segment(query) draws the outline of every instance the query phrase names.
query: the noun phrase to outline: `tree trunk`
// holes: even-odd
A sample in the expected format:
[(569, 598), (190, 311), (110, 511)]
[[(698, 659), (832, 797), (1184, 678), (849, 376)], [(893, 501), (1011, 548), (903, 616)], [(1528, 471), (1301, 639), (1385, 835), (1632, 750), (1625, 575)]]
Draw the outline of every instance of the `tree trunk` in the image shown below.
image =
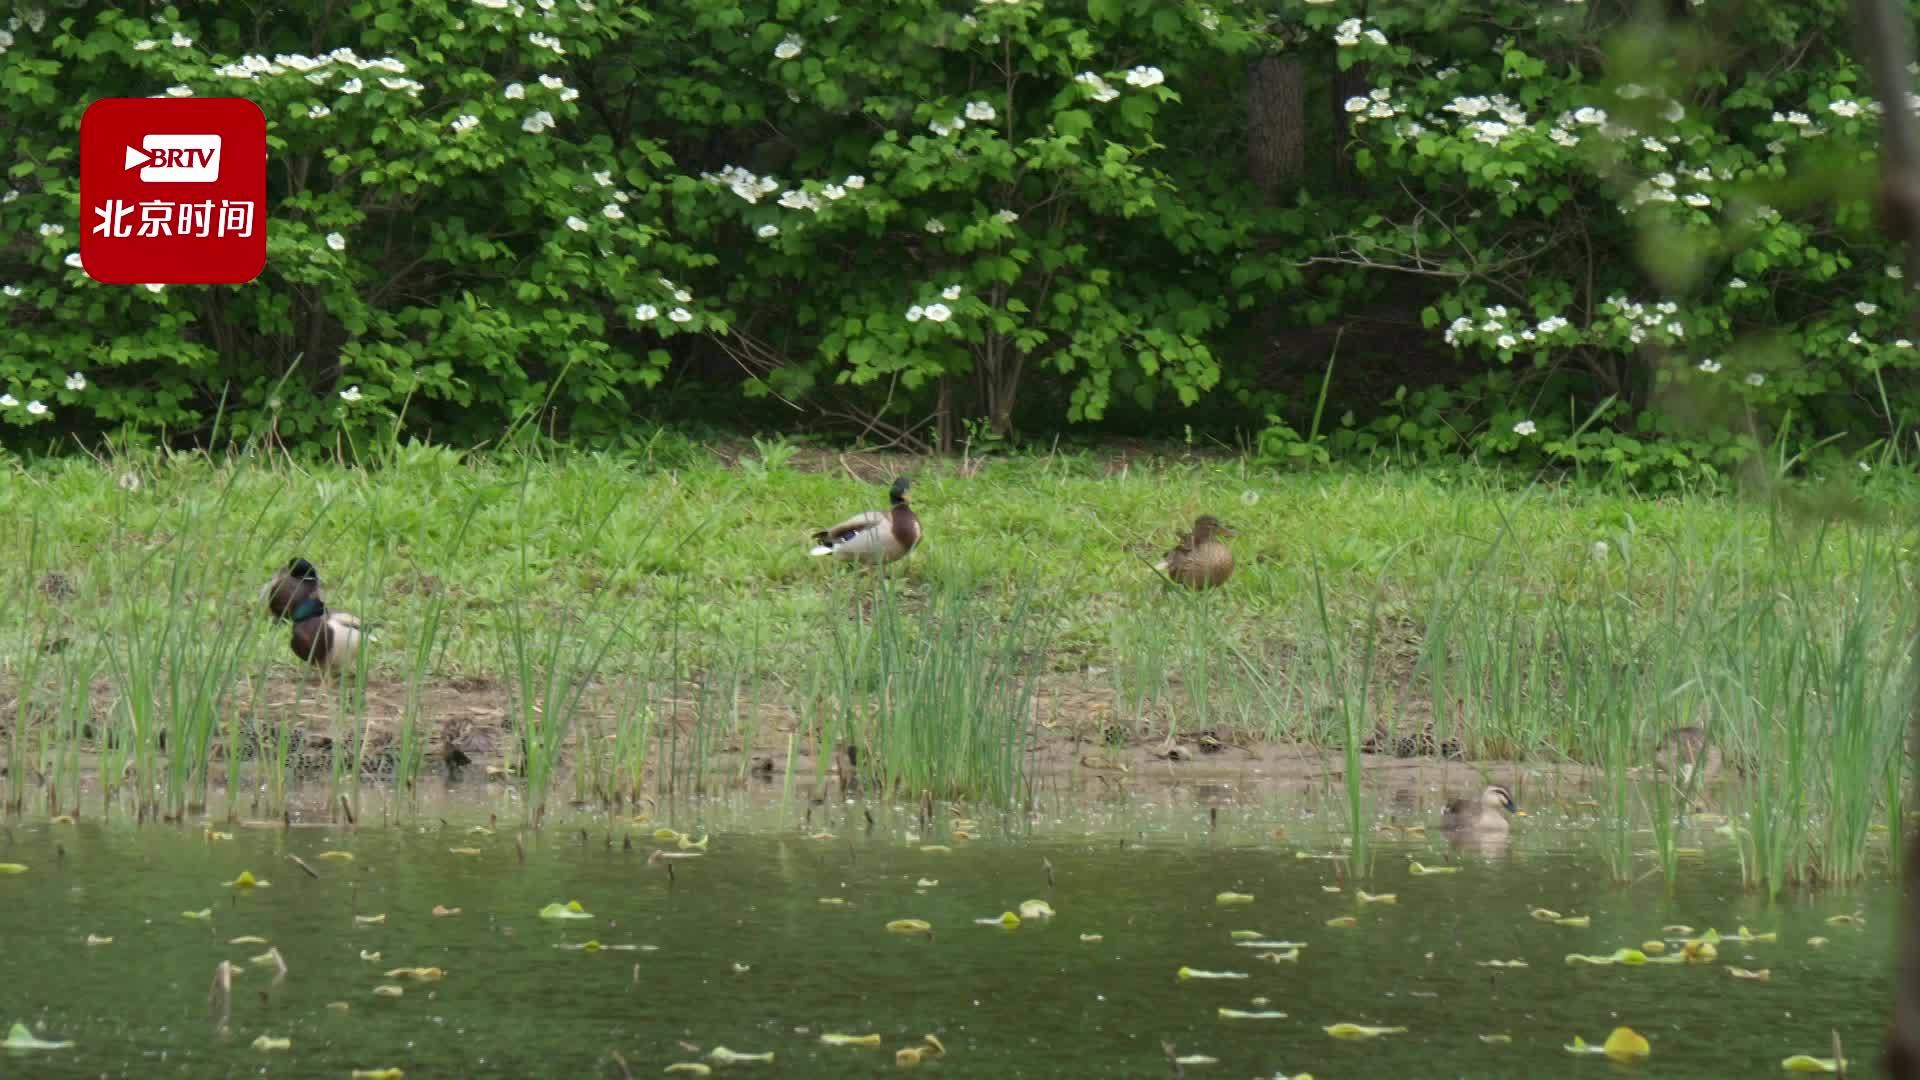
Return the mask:
[[(1249, 179), (1270, 206), (1290, 201), (1304, 183), (1306, 135), (1306, 65), (1297, 54), (1283, 53), (1258, 56), (1249, 62), (1246, 110)], [(1267, 297), (1252, 312), (1253, 347), (1268, 354), (1281, 329), (1277, 298)]]
[(952, 374), (945, 374), (940, 377), (938, 384), (936, 412), (936, 448), (938, 453), (945, 455), (951, 454), (955, 446), (955, 432), (953, 392), (954, 382)]
[(1303, 61), (1293, 54), (1269, 54), (1254, 58), (1249, 64), (1247, 95), (1248, 176), (1270, 204), (1278, 204), (1297, 189), (1304, 175), (1306, 122), (1305, 111), (1306, 70)]

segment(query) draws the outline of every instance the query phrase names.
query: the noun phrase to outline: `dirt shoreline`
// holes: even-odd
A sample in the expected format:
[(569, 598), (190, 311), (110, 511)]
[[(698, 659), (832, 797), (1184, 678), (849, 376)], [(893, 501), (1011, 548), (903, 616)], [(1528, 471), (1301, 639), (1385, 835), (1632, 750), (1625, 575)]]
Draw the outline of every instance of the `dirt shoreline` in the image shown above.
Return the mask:
[[(1144, 723), (1127, 735), (1116, 725), (1114, 691), (1070, 677), (1051, 677), (1037, 691), (1025, 767), (1031, 791), (1074, 795), (1204, 788), (1215, 803), (1337, 791), (1344, 786), (1346, 763), (1341, 748), (1239, 739), (1230, 732), (1179, 733), (1174, 739)], [(501, 788), (514, 744), (510, 687), (486, 679), (445, 679), (422, 687), (419, 715), (430, 719), (414, 800), (424, 803), (448, 802), (450, 809)], [(780, 703), (764, 703), (756, 720), (752, 745), (742, 747), (734, 731), (710, 750), (680, 796), (740, 789), (782, 791), (788, 784), (811, 800), (859, 792), (845, 772), (844, 747), (834, 746), (826, 762), (818, 760), (794, 710)], [(1600, 771), (1586, 766), (1547, 762), (1474, 761), (1362, 752), (1359, 761), (1365, 787), (1397, 806), (1414, 807), (1475, 792), (1488, 783), (1506, 783), (1524, 803), (1530, 790), (1587, 790)], [(308, 677), (278, 677), (257, 695), (259, 716), (305, 728), (307, 752), (325, 757), (340, 704), (337, 688)], [(371, 680), (365, 690), (368, 759), (393, 745), (405, 713), (407, 687), (403, 680)], [(697, 688), (673, 701), (672, 715), (657, 716), (641, 792), (658, 792), (662, 737), (686, 746), (696, 727)], [(288, 798), (296, 816), (338, 818), (326, 799), (327, 780), (288, 779)], [(576, 722), (552, 787), (554, 804), (571, 801), (581, 740), (592, 736)], [(603, 734), (610, 725), (612, 688), (598, 687), (584, 709)], [(95, 693), (95, 717), (109, 715), (111, 691), (103, 685)], [(98, 809), (98, 775), (89, 768), (83, 794)], [(393, 788), (388, 778), (372, 775), (361, 779), (362, 791)], [(229, 782), (225, 761), (217, 759), (211, 774), (216, 789)], [(256, 701), (254, 691), (241, 685), (230, 696), (237, 704)], [(244, 762), (238, 775), (242, 781), (265, 774)], [(43, 786), (45, 777), (33, 777), (23, 803), (33, 805), (32, 786)]]

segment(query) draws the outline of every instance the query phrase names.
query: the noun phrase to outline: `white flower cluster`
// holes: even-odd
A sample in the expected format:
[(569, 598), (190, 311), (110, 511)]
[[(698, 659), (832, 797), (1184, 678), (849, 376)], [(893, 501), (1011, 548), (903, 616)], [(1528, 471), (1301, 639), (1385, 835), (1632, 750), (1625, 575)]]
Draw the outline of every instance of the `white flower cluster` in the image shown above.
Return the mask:
[(1562, 316), (1550, 316), (1529, 327), (1517, 313), (1510, 313), (1505, 305), (1494, 305), (1483, 309), (1480, 320), (1464, 315), (1454, 320), (1442, 335), (1446, 343), (1455, 347), (1472, 342), (1489, 343), (1500, 350), (1511, 350), (1524, 344), (1535, 345), (1545, 343), (1569, 331), (1571, 324)]
[[(259, 54), (244, 55), (238, 61), (215, 68), (213, 73), (221, 77), (249, 80), (277, 76), (290, 72), (305, 74), (326, 71), (336, 65), (366, 72), (384, 72), (396, 76), (405, 75), (408, 69), (403, 61), (390, 57), (369, 60), (358, 57), (351, 48), (342, 47), (320, 56), (314, 57), (301, 54), (279, 54), (270, 58)], [(409, 88), (416, 93), (419, 84), (403, 79), (404, 86), (389, 89)]]
[[(692, 302), (691, 292), (662, 277), (657, 279), (658, 284), (677, 304), (668, 311), (666, 317), (675, 324), (684, 324), (693, 320), (694, 316), (684, 305)], [(653, 322), (660, 317), (660, 309), (651, 303), (642, 303), (635, 308), (634, 315), (639, 322)]]
[(1389, 119), (1406, 111), (1406, 106), (1391, 101), (1391, 91), (1387, 88), (1375, 88), (1366, 96), (1350, 97), (1344, 104), (1345, 111), (1353, 115), (1353, 122), (1357, 124), (1372, 120)]
[(1662, 301), (1649, 305), (1634, 301), (1621, 294), (1614, 294), (1605, 300), (1600, 307), (1601, 313), (1613, 315), (1626, 332), (1627, 341), (1637, 345), (1650, 340), (1663, 344), (1673, 344), (1685, 338), (1685, 328), (1679, 318), (1678, 305), (1671, 301)]
[(1364, 38), (1378, 46), (1387, 46), (1388, 40), (1379, 29), (1366, 28), (1360, 18), (1351, 18), (1344, 21), (1335, 28), (1334, 41), (1339, 47), (1354, 47)]
[(1089, 88), (1090, 93), (1095, 101), (1103, 103), (1113, 100), (1119, 96), (1119, 91), (1110, 86), (1101, 76), (1091, 71), (1084, 71), (1075, 76), (1076, 82)]

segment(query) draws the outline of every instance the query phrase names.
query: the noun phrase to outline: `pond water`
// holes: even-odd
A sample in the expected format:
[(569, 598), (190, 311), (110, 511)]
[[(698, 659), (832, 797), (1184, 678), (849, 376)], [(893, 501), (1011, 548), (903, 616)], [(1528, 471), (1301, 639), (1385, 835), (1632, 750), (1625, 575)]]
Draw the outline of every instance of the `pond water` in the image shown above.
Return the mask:
[[(406, 1077), (650, 1076), (719, 1047), (775, 1055), (774, 1063), (715, 1066), (714, 1074), (844, 1077), (894, 1073), (896, 1051), (935, 1033), (948, 1054), (921, 1067), (957, 1077), (1171, 1076), (1166, 1050), (1218, 1059), (1186, 1067), (1187, 1076), (1604, 1076), (1625, 1067), (1562, 1050), (1576, 1034), (1595, 1044), (1622, 1023), (1650, 1039), (1652, 1056), (1632, 1071), (1661, 1076), (1779, 1075), (1786, 1055), (1828, 1056), (1834, 1027), (1861, 1072), (1873, 1063), (1893, 993), (1890, 962), (1897, 893), (1887, 883), (1766, 900), (1743, 890), (1731, 840), (1701, 828), (1682, 841), (1700, 847), (1670, 892), (1657, 873), (1628, 888), (1610, 885), (1593, 810), (1534, 811), (1505, 845), (1457, 851), (1439, 832), (1376, 834), (1371, 892), (1397, 894), (1397, 903), (1359, 903), (1343, 862), (1298, 857), (1340, 850), (1334, 804), (1295, 800), (1229, 802), (1211, 825), (1205, 800), (1161, 794), (1072, 801), (1028, 815), (976, 814), (972, 838), (954, 838), (951, 810), (923, 829), (916, 808), (833, 800), (810, 807), (743, 793), (680, 805), (643, 826), (584, 815), (551, 817), (541, 833), (470, 831), (485, 809), (433, 808), (412, 824), (270, 830), (230, 827), (232, 840), (207, 840), (202, 829), (16, 820), (0, 839), (0, 860), (30, 867), (0, 878), (0, 1028), (17, 1020), (73, 1048), (0, 1054), (4, 1076), (347, 1076), (352, 1069), (403, 1067)], [(1568, 953), (1601, 954), (1661, 937), (1666, 924), (1778, 933), (1778, 943), (1722, 942), (1717, 962), (1695, 966), (1569, 967)], [(704, 856), (649, 865), (659, 824), (711, 837)], [(1305, 944), (1294, 962), (1266, 961), (1231, 937), (1242, 929)], [(221, 959), (238, 965), (224, 1038), (208, 990)], [(1043, 898), (1058, 915), (1009, 930), (974, 923)], [(1343, 1022), (1408, 1029), (1365, 1041), (1337, 1041), (1322, 1029)], [(267, 946), (228, 943), (243, 934), (268, 939), (286, 961), (286, 978), (248, 961)], [(1536, 906), (1591, 917), (1590, 928), (1558, 926), (1528, 916)], [(578, 899), (591, 920), (542, 920), (544, 905)], [(824, 1032), (880, 1036), (880, 1048), (822, 1046)], [(1181, 967), (1247, 973), (1232, 980), (1177, 979)], [(1284, 1011), (1284, 1019), (1221, 1019), (1219, 1008)], [(442, 967), (439, 982), (388, 977), (400, 967)], [(927, 919), (932, 936), (888, 933), (886, 922)], [(224, 885), (244, 870), (272, 884), (244, 892)], [(592, 939), (651, 951), (561, 949)], [(1461, 867), (1450, 875), (1414, 876), (1412, 862)], [(1771, 971), (1765, 983), (1729, 977), (1729, 966)], [(284, 1052), (253, 1049), (259, 1035), (292, 1040)], [(1253, 894), (1244, 906), (1216, 903), (1225, 890)], [(1827, 917), (1855, 912), (1864, 925), (1834, 927)], [(380, 984), (403, 985), (403, 997), (375, 997)], [(1435, 821), (1426, 804), (1403, 820)]]

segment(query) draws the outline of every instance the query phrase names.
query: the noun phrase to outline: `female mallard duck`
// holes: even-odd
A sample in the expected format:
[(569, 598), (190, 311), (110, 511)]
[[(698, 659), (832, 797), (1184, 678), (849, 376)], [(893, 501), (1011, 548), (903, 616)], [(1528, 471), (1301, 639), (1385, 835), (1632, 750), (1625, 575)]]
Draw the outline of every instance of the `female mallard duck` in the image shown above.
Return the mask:
[(371, 641), (372, 637), (356, 617), (344, 612), (330, 611), (319, 597), (308, 597), (292, 610), (291, 646), (295, 655), (317, 667), (335, 671), (351, 667), (363, 639)]
[(315, 568), (304, 558), (296, 557), (277, 573), (262, 591), (270, 616), (276, 619), (289, 619), (292, 611), (308, 598), (322, 599), (321, 584)]
[(1654, 765), (1660, 770), (1677, 774), (1681, 784), (1689, 782), (1698, 770), (1703, 776), (1711, 776), (1719, 770), (1722, 760), (1719, 748), (1709, 745), (1704, 726), (1692, 725), (1674, 729), (1659, 741), (1654, 750)]
[(812, 534), (816, 544), (808, 553), (813, 556), (831, 555), (839, 559), (884, 564), (903, 558), (915, 547), (922, 534), (920, 522), (908, 504), (906, 496), (910, 481), (904, 476), (896, 480), (890, 490), (890, 511), (868, 511), (857, 514), (836, 525)]
[(1508, 789), (1498, 785), (1491, 785), (1486, 788), (1479, 800), (1459, 799), (1449, 801), (1443, 811), (1441, 818), (1441, 829), (1450, 831), (1459, 830), (1505, 832), (1510, 828), (1506, 814), (1519, 812)]
[(1219, 538), (1235, 536), (1234, 531), (1209, 513), (1196, 519), (1192, 532), (1182, 536), (1179, 542), (1154, 566), (1157, 571), (1190, 588), (1205, 589), (1217, 586), (1225, 582), (1234, 569), (1233, 555)]

